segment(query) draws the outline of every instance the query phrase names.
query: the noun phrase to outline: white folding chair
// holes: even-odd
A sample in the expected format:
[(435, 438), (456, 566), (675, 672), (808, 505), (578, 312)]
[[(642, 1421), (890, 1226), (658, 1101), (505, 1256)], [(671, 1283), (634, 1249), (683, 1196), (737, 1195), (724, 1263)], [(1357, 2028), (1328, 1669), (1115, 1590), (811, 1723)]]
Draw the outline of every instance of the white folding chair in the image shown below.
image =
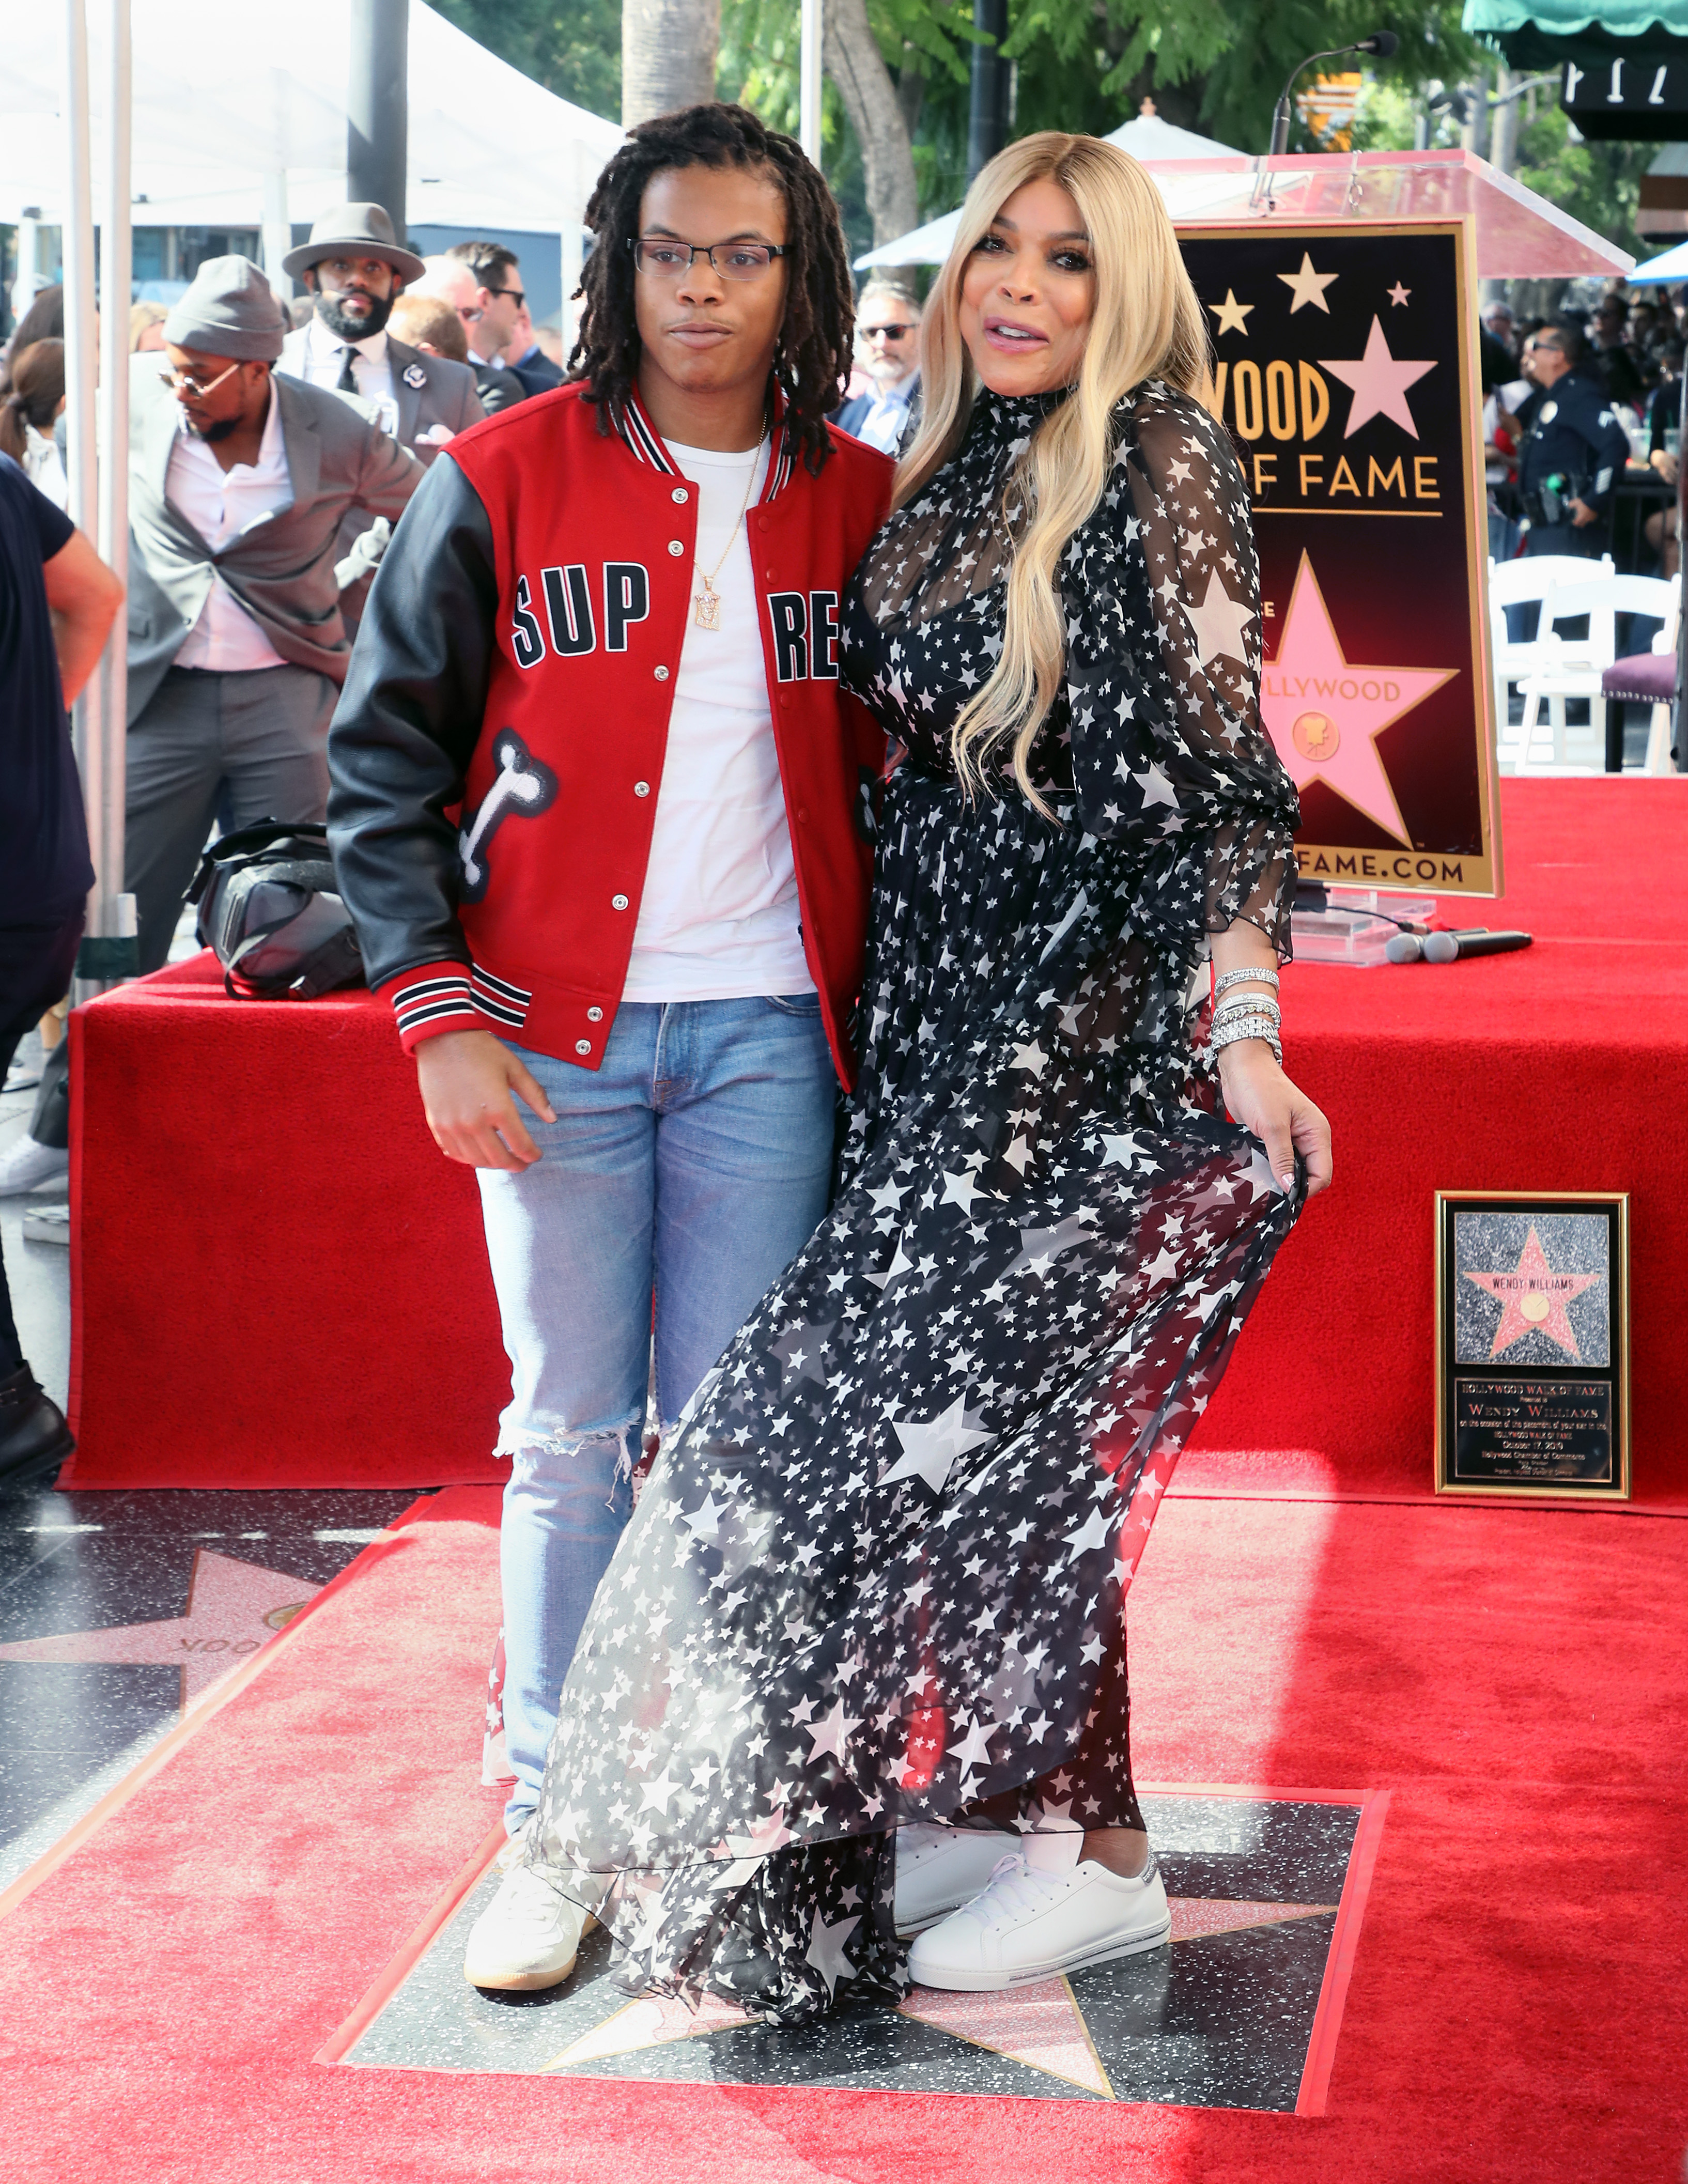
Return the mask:
[(1511, 687), (1543, 664), (1538, 643), (1550, 626), (1540, 615), (1529, 637), (1515, 641), (1509, 635), (1506, 610), (1508, 606), (1538, 605), (1557, 584), (1584, 582), (1594, 577), (1613, 575), (1614, 567), (1609, 554), (1595, 562), (1575, 556), (1546, 555), (1496, 562), (1490, 558), (1488, 566), (1488, 599), (1498, 739), (1503, 771), (1516, 744), (1516, 732), (1510, 729)]
[[(1537, 645), (1538, 662), (1519, 682), (1524, 701), (1514, 770), (1521, 773), (1604, 772), (1607, 704), (1602, 677), (1616, 660), (1616, 616), (1622, 613), (1661, 621), (1671, 650), (1674, 649), (1679, 608), (1679, 587), (1659, 578), (1613, 575), (1576, 583), (1557, 583), (1543, 603)], [(1585, 616), (1589, 624), (1588, 638), (1565, 642), (1555, 633), (1557, 622)], [(1566, 700), (1585, 699), (1591, 716), (1586, 728), (1568, 727), (1565, 717)], [(1547, 700), (1548, 718), (1541, 722), (1542, 700)]]

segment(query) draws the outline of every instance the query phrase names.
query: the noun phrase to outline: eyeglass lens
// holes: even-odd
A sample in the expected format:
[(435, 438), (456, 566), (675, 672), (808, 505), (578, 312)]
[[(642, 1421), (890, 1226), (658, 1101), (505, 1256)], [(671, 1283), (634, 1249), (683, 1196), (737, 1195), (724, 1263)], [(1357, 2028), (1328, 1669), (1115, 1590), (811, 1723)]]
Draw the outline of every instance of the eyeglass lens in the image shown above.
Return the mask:
[(773, 247), (752, 243), (732, 243), (710, 247), (689, 246), (683, 243), (640, 239), (633, 246), (637, 268), (658, 278), (674, 279), (686, 275), (695, 258), (706, 258), (719, 275), (727, 279), (745, 281), (757, 278), (766, 270), (778, 254)]

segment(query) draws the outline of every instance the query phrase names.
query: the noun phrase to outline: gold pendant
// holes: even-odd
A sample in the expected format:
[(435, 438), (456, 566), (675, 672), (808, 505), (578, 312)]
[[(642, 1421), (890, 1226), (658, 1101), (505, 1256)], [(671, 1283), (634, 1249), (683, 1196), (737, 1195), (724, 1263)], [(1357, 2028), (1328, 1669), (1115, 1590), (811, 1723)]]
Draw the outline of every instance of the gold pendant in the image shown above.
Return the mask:
[(720, 627), (720, 596), (714, 591), (708, 577), (704, 577), (704, 591), (694, 597), (694, 625), (701, 629), (713, 632)]

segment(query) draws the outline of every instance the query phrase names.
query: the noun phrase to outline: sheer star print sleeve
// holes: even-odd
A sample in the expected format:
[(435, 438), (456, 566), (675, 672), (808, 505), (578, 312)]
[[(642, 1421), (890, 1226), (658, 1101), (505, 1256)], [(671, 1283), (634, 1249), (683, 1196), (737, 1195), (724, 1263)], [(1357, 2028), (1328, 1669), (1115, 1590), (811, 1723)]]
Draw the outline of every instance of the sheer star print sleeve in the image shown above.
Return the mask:
[(1069, 604), (1067, 681), (1074, 783), (1083, 822), (1094, 833), (1140, 850), (1145, 857), (1139, 929), (1169, 941), (1182, 932), (1222, 932), (1240, 918), (1257, 925), (1287, 961), (1295, 873), (1291, 835), (1300, 819), (1295, 793), (1259, 719), (1261, 632), (1258, 568), (1242, 479), (1224, 430), (1192, 398), (1153, 385), (1121, 410), (1113, 473), (1100, 510), (1070, 542), (1061, 575)]

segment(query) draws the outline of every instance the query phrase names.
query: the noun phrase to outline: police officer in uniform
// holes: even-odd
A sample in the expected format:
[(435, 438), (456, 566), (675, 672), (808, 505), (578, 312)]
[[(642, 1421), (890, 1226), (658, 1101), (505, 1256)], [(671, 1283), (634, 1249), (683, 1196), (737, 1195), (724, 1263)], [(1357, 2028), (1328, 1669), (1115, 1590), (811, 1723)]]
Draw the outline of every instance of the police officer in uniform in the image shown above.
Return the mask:
[(1526, 555), (1557, 554), (1597, 558), (1604, 548), (1612, 488), (1623, 474), (1630, 444), (1604, 388), (1590, 365), (1581, 331), (1573, 324), (1557, 322), (1545, 326), (1525, 343), (1523, 367), (1539, 391), (1525, 405), (1522, 418), (1529, 428), (1519, 453), (1518, 485), (1529, 527), (1524, 544)]

